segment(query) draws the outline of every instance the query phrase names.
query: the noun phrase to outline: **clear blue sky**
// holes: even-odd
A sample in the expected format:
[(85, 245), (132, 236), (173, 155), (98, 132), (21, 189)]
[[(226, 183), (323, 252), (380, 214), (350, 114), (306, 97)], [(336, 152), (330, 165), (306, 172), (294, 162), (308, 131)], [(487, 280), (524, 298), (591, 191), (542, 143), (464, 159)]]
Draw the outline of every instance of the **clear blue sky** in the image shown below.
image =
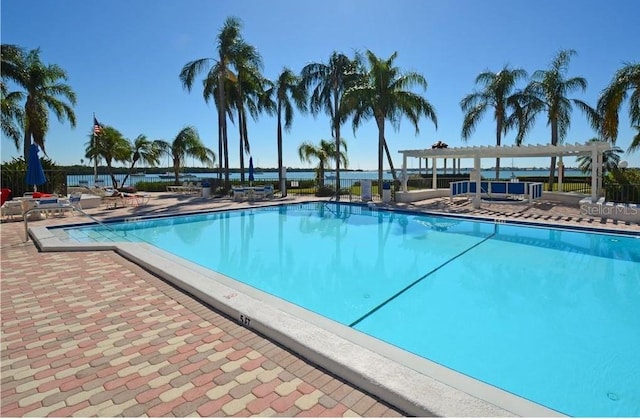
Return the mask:
[[(589, 85), (586, 93), (576, 92), (570, 96), (595, 105), (599, 94), (623, 63), (640, 61), (640, 1), (634, 0), (539, 0), (535, 1), (491, 0), (413, 0), (381, 1), (327, 0), (320, 2), (293, 0), (250, 0), (224, 1), (202, 0), (119, 0), (99, 1), (3, 0), (1, 6), (1, 43), (14, 43), (29, 49), (40, 47), (42, 61), (59, 65), (68, 71), (69, 83), (77, 94), (77, 128), (59, 123), (53, 114), (46, 140), (48, 155), (59, 164), (79, 164), (92, 128), (93, 112), (101, 123), (116, 127), (130, 140), (143, 133), (149, 138), (171, 140), (186, 124), (195, 126), (206, 145), (217, 152), (217, 118), (214, 106), (204, 102), (199, 82), (191, 93), (183, 89), (177, 75), (186, 63), (197, 58), (215, 57), (216, 36), (228, 15), (243, 20), (242, 36), (263, 55), (265, 77), (274, 79), (285, 65), (298, 73), (307, 62), (326, 61), (333, 50), (352, 55), (353, 51), (370, 49), (381, 58), (398, 51), (397, 66), (406, 71), (417, 71), (425, 76), (430, 86), (423, 94), (437, 110), (438, 129), (425, 119), (417, 136), (408, 120), (403, 120), (399, 132), (387, 127), (387, 139), (396, 164), (402, 163), (398, 150), (428, 147), (439, 139), (454, 147), (464, 145), (459, 137), (463, 116), (458, 102), (474, 89), (475, 76), (486, 69), (497, 71), (506, 64), (529, 71), (547, 69), (557, 50), (576, 49), (567, 76), (585, 76)], [(284, 165), (294, 167), (309, 167), (296, 156), (299, 143), (331, 138), (328, 116), (295, 115), (292, 131), (284, 135)], [(364, 123), (354, 136), (350, 122), (341, 131), (349, 146), (350, 169), (375, 169), (377, 165), (377, 132), (374, 121)], [(263, 116), (248, 127), (252, 153), (257, 167), (277, 167), (275, 118)], [(565, 143), (583, 142), (595, 136), (581, 112), (575, 109)], [(488, 112), (467, 144), (492, 146), (495, 142), (493, 115)], [(550, 131), (542, 114), (527, 139), (528, 144), (549, 144)], [(618, 145), (626, 150), (633, 135), (627, 115), (628, 101), (622, 111)], [(230, 165), (238, 166), (238, 136), (236, 126), (230, 126)], [(3, 136), (1, 154), (3, 162), (22, 153)], [(548, 159), (530, 161), (522, 158), (514, 164), (548, 166)], [(640, 167), (640, 153), (624, 156), (631, 166)], [(513, 131), (504, 140), (503, 144), (513, 144)], [(483, 160), (483, 167), (494, 165), (491, 160)]]

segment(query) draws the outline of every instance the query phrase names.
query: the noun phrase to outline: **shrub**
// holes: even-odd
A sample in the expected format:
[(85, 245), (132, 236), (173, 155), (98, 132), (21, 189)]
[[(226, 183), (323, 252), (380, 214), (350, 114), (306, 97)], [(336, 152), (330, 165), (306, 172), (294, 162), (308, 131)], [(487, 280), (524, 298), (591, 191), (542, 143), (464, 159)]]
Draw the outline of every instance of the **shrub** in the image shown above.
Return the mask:
[(321, 197), (327, 197), (335, 195), (335, 190), (333, 186), (328, 186), (326, 185), (317, 189), (316, 196)]

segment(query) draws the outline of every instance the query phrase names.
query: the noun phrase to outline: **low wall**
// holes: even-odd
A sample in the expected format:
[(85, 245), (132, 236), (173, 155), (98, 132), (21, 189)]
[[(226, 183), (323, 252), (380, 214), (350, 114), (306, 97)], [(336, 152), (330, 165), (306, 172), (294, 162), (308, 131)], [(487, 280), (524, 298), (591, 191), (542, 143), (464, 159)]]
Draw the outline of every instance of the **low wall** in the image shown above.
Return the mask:
[(395, 196), (395, 202), (402, 203), (407, 203), (419, 201), (427, 199), (443, 197), (449, 196), (449, 188), (443, 189), (434, 189), (414, 190), (406, 192), (396, 191)]
[(588, 195), (571, 192), (551, 192), (543, 191), (542, 195), (542, 199), (555, 202), (559, 202), (572, 205), (579, 206), (581, 200), (590, 196)]
[(640, 224), (640, 206), (633, 204), (624, 204), (609, 202), (605, 202), (605, 198), (601, 198), (594, 203), (591, 198), (587, 197), (579, 201), (580, 214), (589, 217), (615, 220)]

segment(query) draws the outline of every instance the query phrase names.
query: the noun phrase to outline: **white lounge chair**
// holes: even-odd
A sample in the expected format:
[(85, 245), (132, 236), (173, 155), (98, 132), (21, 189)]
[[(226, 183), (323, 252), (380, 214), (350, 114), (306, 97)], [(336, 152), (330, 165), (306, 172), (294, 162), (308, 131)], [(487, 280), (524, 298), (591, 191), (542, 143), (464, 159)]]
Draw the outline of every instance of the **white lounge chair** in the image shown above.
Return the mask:
[[(1, 214), (3, 218), (8, 219), (13, 219), (14, 216), (22, 215), (22, 207), (21, 200), (8, 200), (1, 206)], [(35, 202), (33, 202), (33, 206), (35, 206)]]
[(238, 187), (232, 187), (233, 196), (233, 200), (236, 201), (240, 201), (246, 198), (247, 196), (247, 192), (248, 192), (246, 188)]
[(57, 198), (59, 197), (42, 198), (35, 201), (36, 203), (35, 207), (22, 211), (25, 213), (31, 210), (37, 210), (41, 213), (44, 213), (47, 217), (53, 214), (60, 215), (65, 212), (81, 209), (80, 202), (80, 196), (74, 194), (74, 195), (68, 198)]

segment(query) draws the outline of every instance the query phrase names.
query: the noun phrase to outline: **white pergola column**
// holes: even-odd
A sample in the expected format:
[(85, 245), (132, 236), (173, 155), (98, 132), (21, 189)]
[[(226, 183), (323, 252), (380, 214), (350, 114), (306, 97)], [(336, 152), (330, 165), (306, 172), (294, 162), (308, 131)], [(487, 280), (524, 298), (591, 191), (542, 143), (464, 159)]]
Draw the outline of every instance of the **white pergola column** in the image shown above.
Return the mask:
[(597, 182), (597, 195), (598, 197), (602, 195), (603, 197), (603, 185), (602, 187), (603, 179), (603, 169), (604, 171), (603, 164), (603, 157), (604, 157), (602, 152), (598, 151), (598, 170), (597, 175), (598, 173)]
[(591, 195), (592, 203), (595, 203), (597, 201), (598, 191), (598, 181), (599, 173), (601, 169), (599, 164), (598, 151), (595, 147), (592, 149), (591, 164), (592, 171), (591, 174)]
[(407, 178), (408, 180), (407, 171), (407, 155), (403, 153), (402, 175), (402, 190), (403, 192), (407, 192)]
[(481, 177), (480, 172), (481, 160), (479, 155), (474, 156), (474, 172), (476, 179), (475, 178), (476, 188), (476, 193), (473, 199), (473, 207), (478, 210), (481, 206)]
[(558, 167), (558, 192), (563, 192), (563, 178), (564, 166), (562, 158), (562, 156), (559, 156), (559, 160), (557, 165)]
[(437, 189), (437, 172), (436, 157), (433, 157), (432, 160), (432, 189)]

